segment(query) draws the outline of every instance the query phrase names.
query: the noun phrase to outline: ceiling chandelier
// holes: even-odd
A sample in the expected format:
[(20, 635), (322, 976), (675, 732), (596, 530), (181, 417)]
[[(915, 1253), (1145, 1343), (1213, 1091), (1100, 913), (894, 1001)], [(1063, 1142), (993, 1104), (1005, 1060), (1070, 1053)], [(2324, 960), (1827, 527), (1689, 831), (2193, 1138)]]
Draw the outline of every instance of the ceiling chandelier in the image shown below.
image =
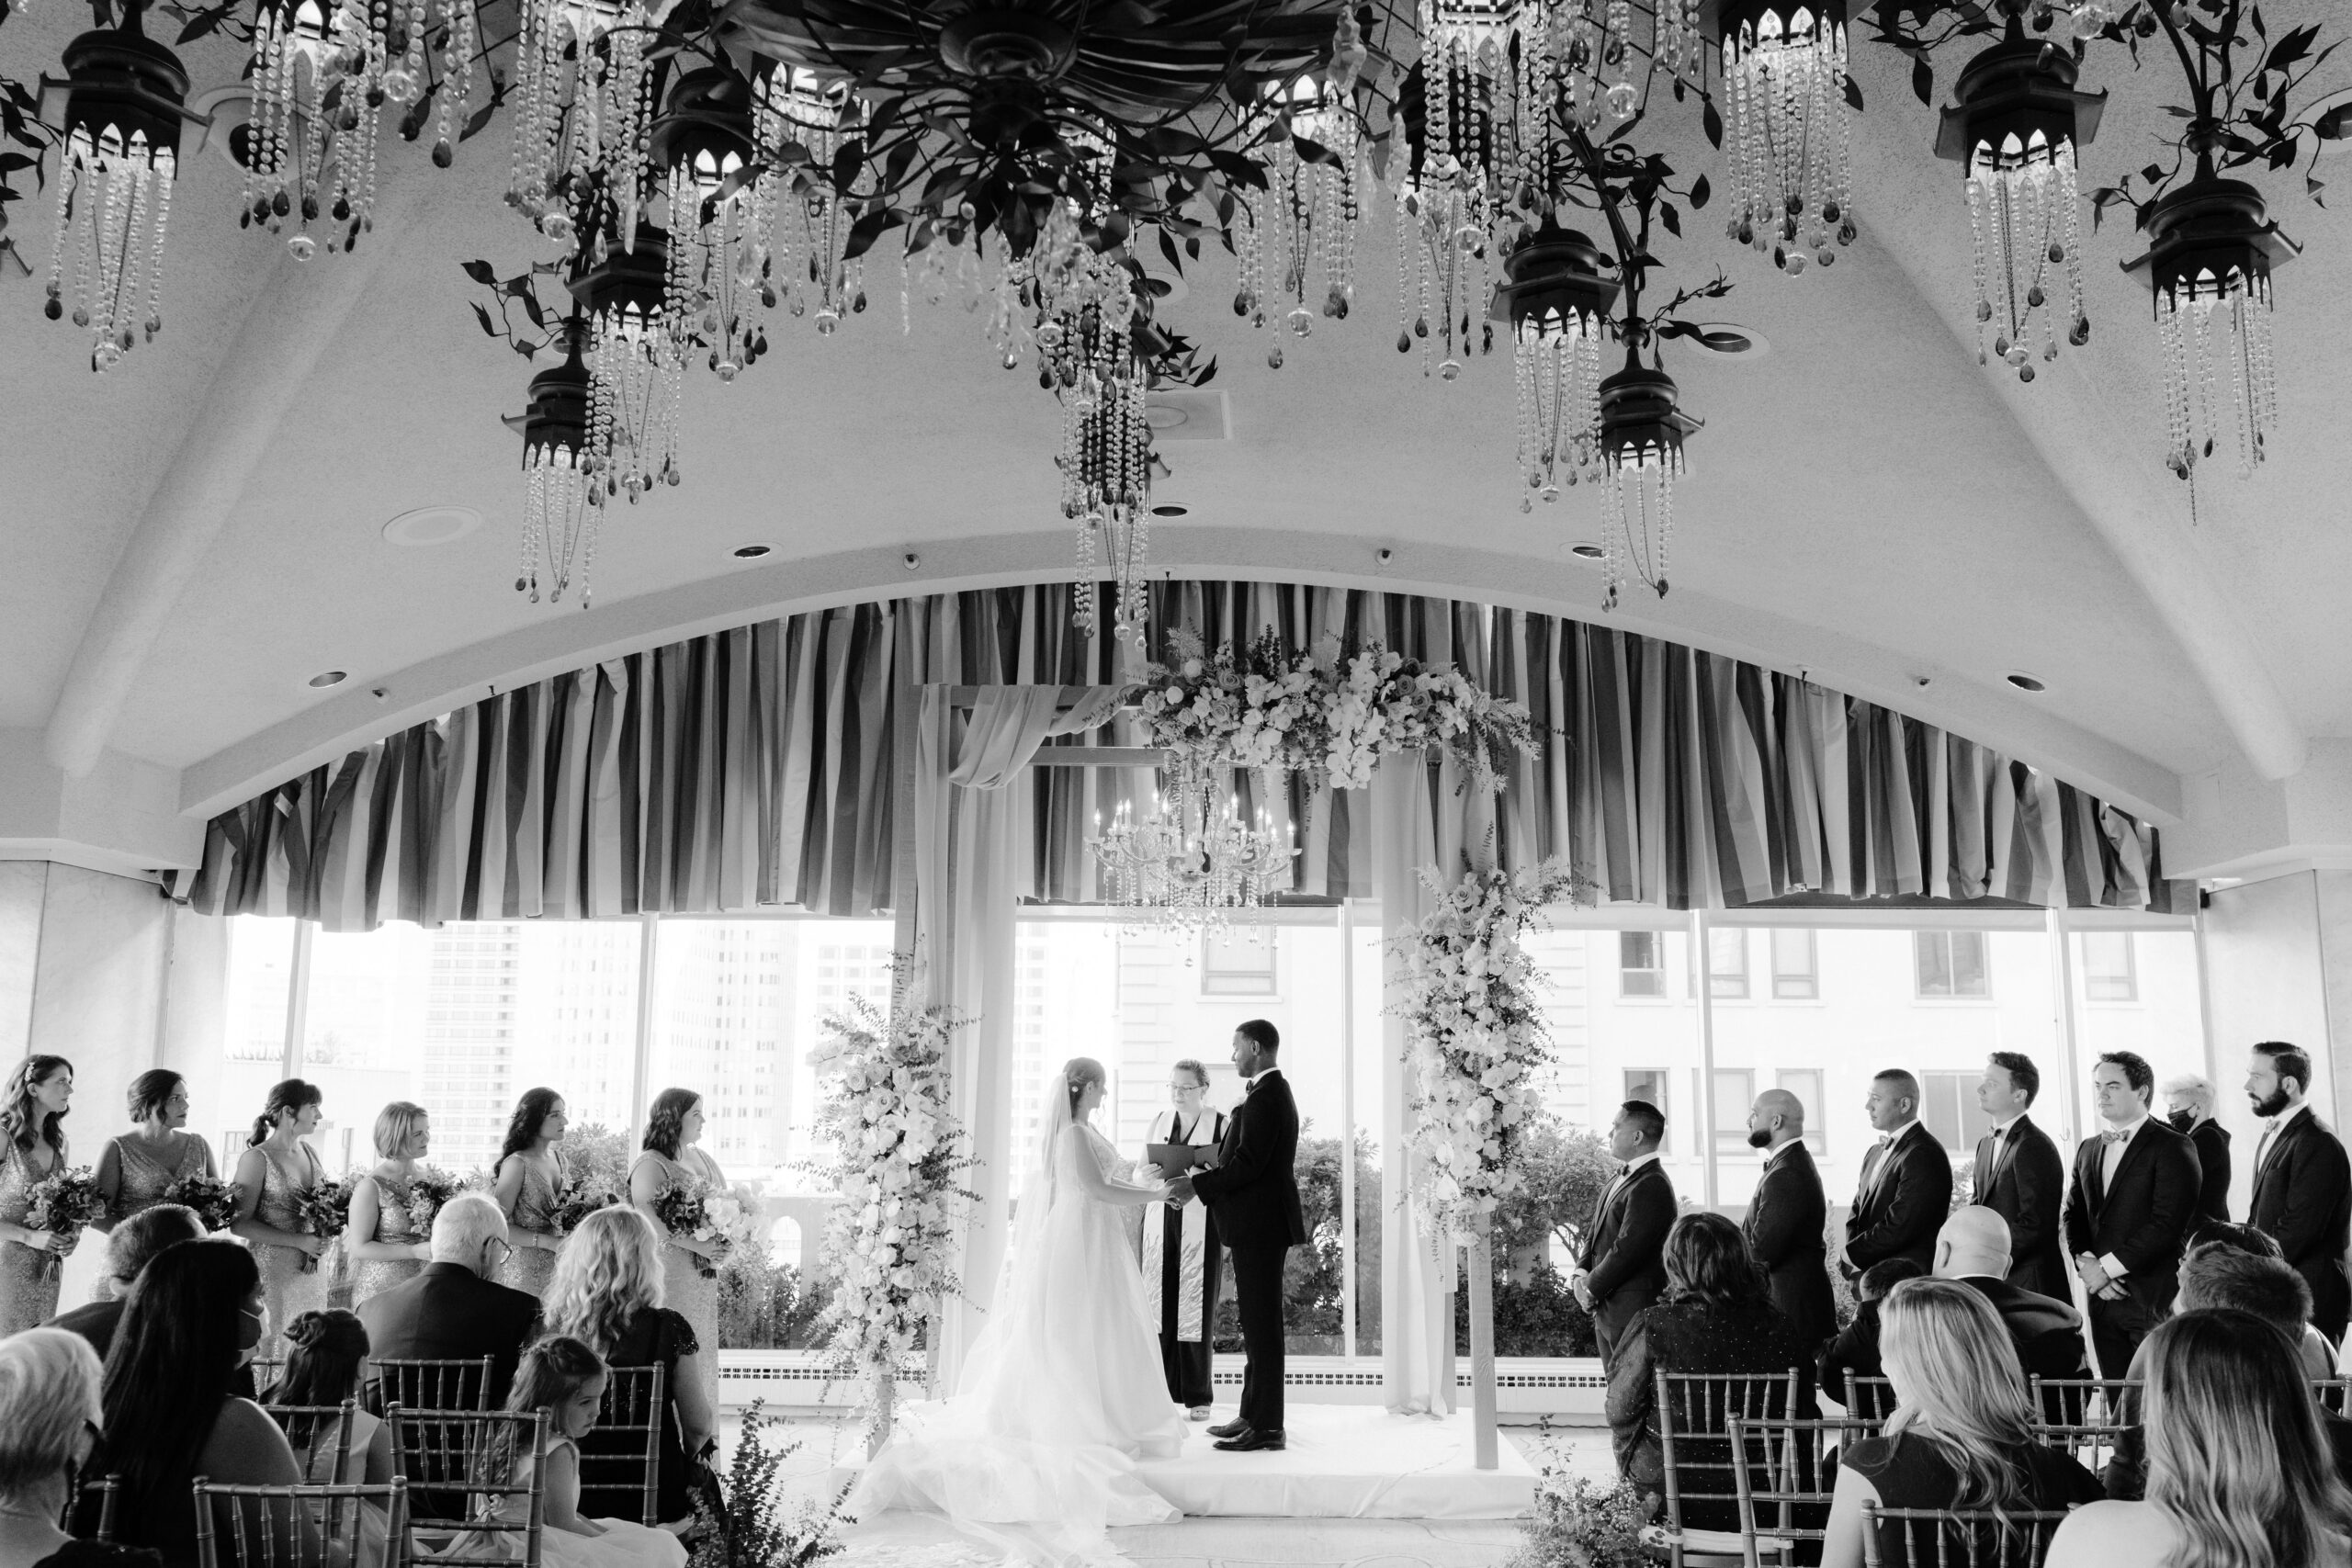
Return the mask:
[[(1998, 357), (2028, 383), (2036, 378), (2031, 340), (2038, 333), (2044, 362), (2057, 357), (2062, 320), (2068, 344), (2082, 347), (2091, 335), (2083, 299), (2076, 149), (2095, 138), (2107, 95), (2077, 91), (2078, 65), (2069, 50), (2027, 37), (2020, 17), (2011, 14), (2005, 39), (1982, 52), (1962, 71), (1955, 86), (1956, 105), (1942, 110), (1937, 153), (1964, 163), (1973, 241), (1973, 308), (1979, 363)], [(2076, 27), (2104, 23), (2098, 8), (2086, 5), (2075, 17)]]
[(763, 319), (779, 298), (771, 276), (771, 242), (779, 178), (756, 142), (752, 85), (733, 70), (721, 65), (681, 74), (649, 137), (649, 158), (667, 184), (671, 311), (695, 328), (707, 350), (707, 364), (722, 381), (731, 381), (767, 350)]
[(1505, 260), (1506, 281), (1496, 293), (1511, 323), (1518, 386), (1518, 454), (1525, 485), (1520, 509), (1531, 511), (1532, 498), (1556, 502), (1562, 488), (1600, 474), (1600, 408), (1597, 397), (1601, 344), (1614, 334), (1610, 314), (1620, 290), (1615, 263), (1580, 232), (1562, 230), (1549, 218)]
[[(845, 145), (855, 139), (863, 117), (845, 83), (828, 81), (797, 66), (777, 65), (755, 82), (755, 141), (774, 162), (788, 166), (774, 244), (775, 278), (793, 317), (811, 316), (820, 335), (831, 335), (845, 315), (865, 310), (864, 262), (846, 254), (854, 214), (830, 184), (830, 174)], [(803, 157), (793, 159), (783, 151), (797, 146)]]
[[(1354, 304), (1357, 237), (1362, 213), (1360, 190), (1362, 150), (1357, 118), (1340, 77), (1326, 81), (1305, 75), (1268, 93), (1269, 112), (1277, 130), (1267, 148), (1268, 189), (1238, 192), (1247, 220), (1235, 232), (1238, 280), (1234, 312), (1263, 328), (1272, 303), (1283, 332), (1301, 338), (1310, 335), (1317, 315), (1344, 321)], [(1266, 356), (1271, 368), (1283, 365), (1283, 337), (1277, 335)], [(1343, 31), (1352, 31), (1352, 15), (1343, 24)]]
[(1624, 367), (1602, 381), (1597, 390), (1600, 459), (1614, 525), (1604, 537), (1605, 609), (1614, 610), (1628, 578), (1641, 581), (1663, 599), (1668, 591), (1668, 553), (1674, 522), (1673, 484), (1685, 469), (1684, 439), (1704, 423), (1679, 411), (1678, 387), (1660, 366), (1642, 367), (1637, 346), (1629, 344)]
[(579, 306), (586, 334), (585, 360), (592, 377), (587, 446), (606, 496), (622, 495), (634, 503), (657, 484), (677, 485), (682, 481), (677, 461), (678, 420), (684, 369), (691, 342), (668, 300), (668, 237), (660, 230), (641, 222), (632, 249), (609, 248), (567, 285)]
[(1097, 812), (1089, 846), (1100, 871), (1104, 902), (1118, 908), (1129, 929), (1165, 928), (1189, 932), (1223, 931), (1235, 912), (1266, 906), (1291, 883), (1291, 863), (1296, 852), (1262, 808), (1245, 820), (1237, 798), (1229, 795), (1216, 804), (1206, 764), (1197, 758), (1180, 757), (1174, 760), (1170, 786), (1157, 793), (1149, 808), (1139, 817), (1130, 802), (1118, 806), (1107, 828)]
[(606, 495), (593, 442), (594, 398), (591, 374), (581, 355), (588, 327), (576, 317), (560, 333), (564, 360), (536, 376), (530, 385), (530, 402), (523, 421), (526, 502), (515, 590), (537, 604), (544, 592), (549, 603), (559, 603), (576, 584), (578, 603), (586, 609), (599, 525)]
[(616, 209), (614, 228), (624, 236), (634, 233), (644, 196), (644, 174), (651, 115), (652, 75), (646, 50), (656, 35), (657, 15), (633, 0), (523, 0), (517, 45), (514, 139), (507, 201), (551, 240), (568, 243), (574, 231), (573, 211), (603, 188)]
[(1722, 57), (1724, 146), (1731, 200), (1725, 233), (1738, 243), (1770, 254), (1781, 272), (1795, 277), (1811, 263), (1826, 267), (1836, 262), (1837, 249), (1856, 238), (1850, 187), (1846, 18), (1841, 0), (1728, 0), (1718, 20)]

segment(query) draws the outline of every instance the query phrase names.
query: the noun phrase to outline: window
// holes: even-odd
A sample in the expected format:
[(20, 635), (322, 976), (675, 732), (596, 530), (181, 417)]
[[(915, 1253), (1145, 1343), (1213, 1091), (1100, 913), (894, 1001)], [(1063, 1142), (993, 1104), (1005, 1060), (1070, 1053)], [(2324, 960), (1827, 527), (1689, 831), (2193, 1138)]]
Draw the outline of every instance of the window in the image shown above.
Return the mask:
[(2086, 931), (2080, 935), (2080, 951), (2086, 998), (2091, 1001), (2132, 1002), (2138, 1000), (2132, 935), (2127, 931)]
[(1624, 1100), (1643, 1100), (1657, 1108), (1668, 1120), (1668, 1136), (1660, 1141), (1661, 1153), (1672, 1145), (1672, 1114), (1668, 1101), (1668, 1071), (1662, 1068), (1628, 1068), (1623, 1073)]
[(1978, 1106), (1973, 1089), (1983, 1075), (1964, 1072), (1929, 1072), (1921, 1076), (1923, 1099), (1921, 1119), (1947, 1150), (1956, 1154), (1972, 1153), (1977, 1140), (1991, 1127), (1991, 1120)]
[(1744, 1152), (1748, 1148), (1747, 1121), (1754, 1100), (1754, 1074), (1747, 1070), (1718, 1070), (1713, 1073), (1712, 1111), (1714, 1145), (1718, 1151)]
[(1716, 998), (1746, 998), (1748, 995), (1747, 931), (1736, 928), (1714, 928), (1708, 931), (1709, 976), (1710, 994)]
[(1827, 1147), (1826, 1134), (1827, 1113), (1824, 1100), (1823, 1073), (1818, 1069), (1781, 1069), (1776, 1074), (1776, 1087), (1794, 1096), (1804, 1109), (1805, 1122), (1804, 1143), (1815, 1155), (1826, 1155)]
[(1990, 996), (1985, 933), (1979, 931), (1922, 931), (1914, 932), (1917, 993), (1920, 998), (1982, 998)]
[(1272, 996), (1276, 994), (1275, 932), (1271, 927), (1256, 931), (1216, 935), (1204, 932), (1202, 938), (1202, 970), (1201, 993), (1205, 996)]
[(1662, 998), (1666, 995), (1662, 934), (1655, 931), (1629, 931), (1620, 932), (1621, 996), (1627, 998)]
[(1815, 931), (1811, 930), (1775, 930), (1770, 932), (1773, 987), (1772, 996), (1780, 999), (1815, 999), (1819, 996)]

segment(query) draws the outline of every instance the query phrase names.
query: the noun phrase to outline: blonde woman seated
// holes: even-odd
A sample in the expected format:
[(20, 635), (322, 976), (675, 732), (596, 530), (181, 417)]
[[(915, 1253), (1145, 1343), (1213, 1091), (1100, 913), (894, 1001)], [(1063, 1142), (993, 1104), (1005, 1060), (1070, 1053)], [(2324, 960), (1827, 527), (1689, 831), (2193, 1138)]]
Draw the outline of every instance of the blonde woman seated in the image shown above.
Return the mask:
[(40, 1326), (0, 1340), (0, 1568), (155, 1568), (161, 1560), (151, 1551), (74, 1540), (56, 1523), (64, 1509), (74, 1468), (88, 1460), (100, 1411), (100, 1365), (87, 1340), (68, 1330)]
[[(1860, 1568), (1864, 1560), (1862, 1507), (1996, 1509), (2004, 1512), (2053, 1511), (2103, 1497), (2098, 1479), (2072, 1459), (2036, 1442), (2028, 1385), (2011, 1337), (1984, 1296), (1963, 1281), (1917, 1278), (1897, 1283), (1882, 1306), (1883, 1364), (1898, 1404), (1879, 1437), (1850, 1444), (1842, 1459), (1824, 1545), (1823, 1568)], [(1880, 1555), (1889, 1563), (1936, 1560), (1934, 1541), (1926, 1559), (1904, 1549), (1899, 1523), (1880, 1524)], [(2005, 1561), (1987, 1539), (1977, 1543), (1984, 1561)], [(2139, 1559), (2109, 1557), (2101, 1563), (2138, 1562)]]
[(2144, 1344), (2148, 1373), (2143, 1396), (2148, 1470), (2145, 1502), (2098, 1502), (2077, 1512), (2057, 1532), (2045, 1568), (2099, 1568), (2128, 1563), (2136, 1568), (2344, 1568), (2352, 1562), (2352, 1498), (2340, 1479), (2294, 1345), (2273, 1325), (2245, 1312), (2210, 1308), (2185, 1312), (2158, 1326)]

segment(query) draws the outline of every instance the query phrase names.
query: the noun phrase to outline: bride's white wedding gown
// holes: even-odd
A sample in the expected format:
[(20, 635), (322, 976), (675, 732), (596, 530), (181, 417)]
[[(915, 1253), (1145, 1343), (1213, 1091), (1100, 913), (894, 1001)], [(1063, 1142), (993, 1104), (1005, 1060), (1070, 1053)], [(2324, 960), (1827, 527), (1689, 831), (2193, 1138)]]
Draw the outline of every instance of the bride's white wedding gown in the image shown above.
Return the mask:
[(1133, 1461), (1175, 1457), (1187, 1428), (1168, 1393), (1153, 1314), (1121, 1215), (1151, 1190), (1115, 1178), (1120, 1157), (1102, 1134), (1055, 1116), (1046, 1149), (1021, 1199), (1012, 1251), (989, 1320), (969, 1353), (953, 1399), (939, 1408), (911, 1410), (860, 1482), (849, 1506), (862, 1519), (891, 1506), (940, 1514), (960, 1529), (1030, 1560), (1062, 1563), (1117, 1560), (1102, 1534), (1107, 1527), (1170, 1521), (1179, 1512), (1141, 1481)]

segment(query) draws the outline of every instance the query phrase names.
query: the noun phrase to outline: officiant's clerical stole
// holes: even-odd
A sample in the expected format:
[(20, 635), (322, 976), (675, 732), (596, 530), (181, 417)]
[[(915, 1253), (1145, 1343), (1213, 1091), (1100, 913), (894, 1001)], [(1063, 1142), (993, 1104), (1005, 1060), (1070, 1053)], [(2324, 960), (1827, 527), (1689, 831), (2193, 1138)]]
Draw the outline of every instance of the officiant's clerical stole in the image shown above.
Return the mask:
[[(1170, 1213), (1181, 1214), (1177, 1310), (1177, 1339), (1194, 1344), (1204, 1339), (1206, 1318), (1205, 1260), (1208, 1215), (1204, 1204), (1196, 1196), (1176, 1210), (1165, 1202), (1147, 1205), (1140, 1259), (1156, 1323), (1162, 1321), (1166, 1265), (1166, 1229)], [(1179, 1127), (1180, 1113), (1171, 1108), (1154, 1118), (1148, 1142), (1214, 1146), (1221, 1142), (1227, 1125), (1224, 1112), (1204, 1109), (1189, 1127)]]

